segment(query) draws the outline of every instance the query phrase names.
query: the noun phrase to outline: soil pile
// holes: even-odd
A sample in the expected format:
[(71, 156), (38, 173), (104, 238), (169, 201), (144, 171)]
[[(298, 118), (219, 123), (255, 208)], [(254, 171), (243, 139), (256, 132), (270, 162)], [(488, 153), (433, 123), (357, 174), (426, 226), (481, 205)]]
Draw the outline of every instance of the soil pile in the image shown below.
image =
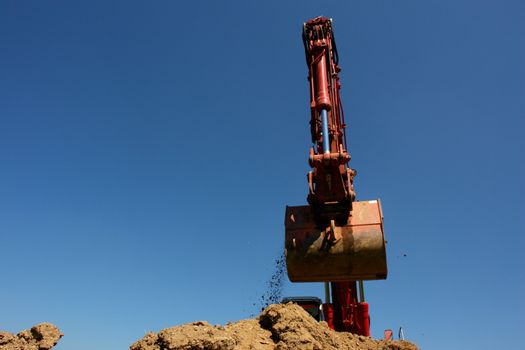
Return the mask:
[(55, 346), (59, 340), (63, 335), (57, 327), (49, 323), (42, 323), (33, 327), (29, 330), (24, 330), (16, 335), (6, 332), (0, 331), (0, 350), (48, 350)]
[(325, 322), (318, 322), (299, 306), (290, 303), (285, 305), (281, 304), (270, 305), (255, 319), (242, 320), (238, 322), (224, 326), (213, 326), (206, 322), (200, 321), (165, 329), (157, 334), (151, 332), (130, 346), (130, 350), (239, 350), (243, 349), (262, 350), (334, 350), (339, 349), (358, 350), (418, 350), (417, 346), (407, 341), (386, 341), (340, 332), (335, 332), (330, 329)]

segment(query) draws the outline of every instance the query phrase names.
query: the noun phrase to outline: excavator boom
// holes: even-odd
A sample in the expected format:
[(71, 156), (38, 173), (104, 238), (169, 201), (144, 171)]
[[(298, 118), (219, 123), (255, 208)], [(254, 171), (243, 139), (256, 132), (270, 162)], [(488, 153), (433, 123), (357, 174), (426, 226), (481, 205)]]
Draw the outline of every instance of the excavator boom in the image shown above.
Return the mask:
[(324, 305), (325, 319), (336, 330), (353, 332), (358, 334), (369, 335), (368, 307), (361, 288), (361, 301), (357, 297), (357, 280), (362, 287), (362, 280), (386, 279), (387, 275), (386, 253), (381, 205), (379, 200), (357, 201), (353, 183), (356, 171), (347, 166), (351, 158), (346, 145), (346, 127), (340, 95), (339, 60), (331, 18), (317, 17), (303, 24), (303, 40), (307, 65), (310, 94), (310, 125), (312, 145), (309, 154), (309, 164), (312, 170), (308, 172), (308, 205), (286, 207), (285, 218), (285, 247), (288, 276), (292, 282), (331, 282), (333, 304), (328, 299)]

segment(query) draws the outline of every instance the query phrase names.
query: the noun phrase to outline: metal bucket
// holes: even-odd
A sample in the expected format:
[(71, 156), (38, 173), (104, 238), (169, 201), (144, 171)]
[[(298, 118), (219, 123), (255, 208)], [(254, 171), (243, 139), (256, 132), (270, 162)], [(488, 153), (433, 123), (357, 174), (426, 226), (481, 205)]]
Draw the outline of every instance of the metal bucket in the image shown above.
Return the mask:
[(285, 229), (285, 246), (287, 270), (290, 281), (295, 282), (327, 282), (387, 279), (387, 267), (382, 213), (379, 199), (370, 201), (353, 202), (350, 216), (345, 226), (337, 226), (333, 223), (324, 227), (317, 227), (314, 220), (314, 216), (310, 206), (286, 206)]

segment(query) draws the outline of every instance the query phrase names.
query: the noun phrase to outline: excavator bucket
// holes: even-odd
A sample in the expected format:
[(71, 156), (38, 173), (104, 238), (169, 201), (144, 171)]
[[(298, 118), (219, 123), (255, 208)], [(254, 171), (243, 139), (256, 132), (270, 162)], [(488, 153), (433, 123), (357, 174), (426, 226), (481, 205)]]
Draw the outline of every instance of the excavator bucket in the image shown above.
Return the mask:
[(381, 206), (379, 199), (370, 201), (357, 201), (352, 203), (352, 210), (345, 226), (339, 226), (333, 221), (325, 227), (320, 227), (315, 223), (314, 214), (310, 206), (287, 206), (285, 221), (285, 244), (287, 271), (291, 282), (327, 282), (387, 279), (387, 269), (385, 244)]

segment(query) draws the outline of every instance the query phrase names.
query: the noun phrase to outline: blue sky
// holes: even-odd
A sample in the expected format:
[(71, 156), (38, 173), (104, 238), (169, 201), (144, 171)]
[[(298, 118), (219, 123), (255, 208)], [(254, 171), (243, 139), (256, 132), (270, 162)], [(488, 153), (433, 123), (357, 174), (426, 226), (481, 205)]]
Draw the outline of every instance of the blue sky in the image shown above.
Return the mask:
[[(0, 5), (0, 264), (2, 271), (0, 294), (0, 329), (15, 332), (45, 321), (56, 323), (66, 335), (55, 349), (124, 349), (147, 332), (203, 318), (215, 324), (245, 318), (257, 311), (255, 307), (282, 248), (284, 206), (306, 203), (309, 140), (307, 73), (300, 35), (301, 23), (320, 14), (333, 18), (342, 69), (342, 96), (347, 120), (351, 166), (359, 171), (355, 184), (359, 199), (382, 198), (388, 244), (389, 279), (364, 284), (371, 311), (373, 336), (380, 337), (384, 329), (403, 326), (406, 336), (425, 349), (516, 348), (525, 326), (524, 228), (525, 128), (525, 4), (519, 1), (249, 1), (3, 1)], [(285, 283), (285, 295), (323, 295), (322, 285)]]

